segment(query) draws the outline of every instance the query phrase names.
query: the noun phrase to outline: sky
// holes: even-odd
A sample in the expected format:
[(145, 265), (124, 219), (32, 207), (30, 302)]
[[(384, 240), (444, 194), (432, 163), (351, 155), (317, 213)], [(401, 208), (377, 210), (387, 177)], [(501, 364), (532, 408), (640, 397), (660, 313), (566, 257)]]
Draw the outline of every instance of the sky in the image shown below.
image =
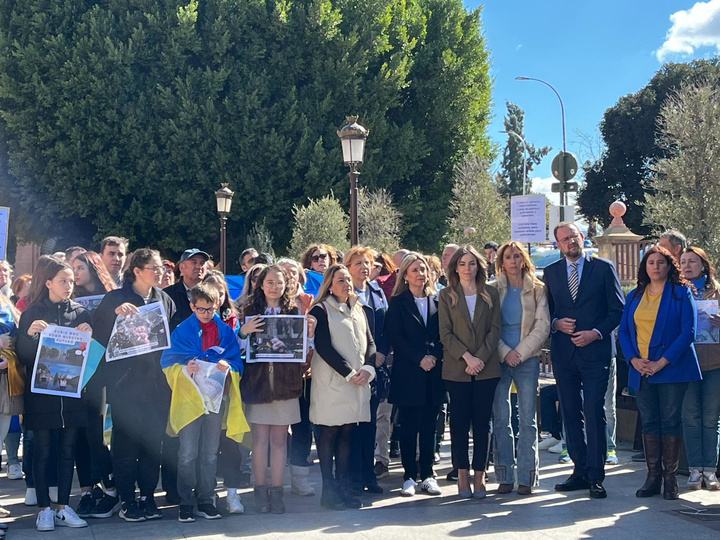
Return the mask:
[(527, 143), (552, 146), (551, 153), (532, 171), (533, 191), (549, 195), (552, 204), (558, 204), (558, 194), (550, 194), (550, 161), (562, 148), (562, 126), (559, 100), (549, 87), (535, 81), (515, 81), (516, 75), (542, 79), (553, 85), (565, 103), (566, 149), (577, 156), (579, 162), (600, 156), (601, 140), (598, 126), (606, 109), (613, 106), (621, 96), (639, 91), (667, 61), (682, 62), (716, 55), (720, 49), (720, 0), (512, 0), (463, 0), (467, 9), (483, 5), (482, 16), (486, 42), (492, 58), (491, 74), (493, 78), (493, 116), (489, 129), (490, 138), (502, 149), (508, 136), (501, 134), (506, 100), (516, 103), (525, 111), (524, 130)]

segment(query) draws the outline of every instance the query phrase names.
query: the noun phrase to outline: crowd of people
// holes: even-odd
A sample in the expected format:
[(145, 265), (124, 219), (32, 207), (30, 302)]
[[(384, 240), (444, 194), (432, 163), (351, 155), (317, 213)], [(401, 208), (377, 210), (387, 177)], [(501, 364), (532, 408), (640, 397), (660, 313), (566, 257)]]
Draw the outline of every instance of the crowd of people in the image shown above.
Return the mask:
[[(240, 255), (242, 293), (233, 300), (225, 278), (204, 250), (187, 249), (176, 264), (147, 247), (129, 253), (125, 238), (105, 237), (97, 253), (75, 246), (64, 252), (41, 256), (33, 272), (13, 279), (10, 264), (0, 260), (0, 440), (4, 440), (9, 460), (8, 478), (26, 480), (25, 504), (38, 506), (37, 530), (87, 526), (86, 519), (119, 516), (130, 523), (162, 518), (155, 496), (160, 480), (167, 504), (177, 504), (179, 522), (222, 518), (214, 496), (218, 476), (224, 480), (227, 513), (244, 513), (239, 490), (252, 487), (258, 513), (285, 513), (283, 478), (289, 463), (292, 492), (304, 496), (316, 495), (307, 477), (314, 438), (322, 479), (321, 506), (335, 510), (362, 507), (361, 493), (382, 494), (378, 479), (388, 476), (389, 440), (397, 441), (403, 470), (401, 497), (443, 494), (433, 469), (448, 420), (453, 472), (459, 498), (486, 498), (491, 447), (498, 492), (530, 496), (539, 483), (538, 449), (560, 443), (575, 466), (570, 477), (554, 487), (558, 491), (587, 490), (591, 498), (605, 498), (605, 463), (616, 463), (613, 428), (607, 424), (614, 404), (616, 341), (624, 355), (641, 420), (648, 479), (635, 495), (679, 497), (677, 473), (683, 441), (690, 471), (687, 488), (716, 490), (720, 425), (720, 343), (696, 341), (697, 301), (719, 300), (720, 286), (707, 254), (673, 230), (642, 254), (636, 286), (625, 298), (612, 262), (583, 251), (583, 236), (573, 222), (562, 222), (552, 231), (562, 256), (538, 277), (528, 251), (519, 242), (487, 243), (482, 254), (473, 247), (448, 244), (439, 257), (401, 249), (390, 256), (357, 244), (344, 253), (326, 244), (311, 244), (299, 260), (273, 258), (250, 247)], [(90, 333), (103, 352), (119, 319), (133, 316), (151, 304), (161, 304), (171, 336), (169, 348), (144, 351), (113, 362), (102, 356), (79, 398), (33, 392), (31, 381), (41, 336), (51, 324)], [(549, 340), (557, 397), (562, 425), (552, 419), (551, 437), (542, 442), (537, 424), (540, 353)], [(253, 335), (262, 335), (268, 351), (288, 352), (276, 334), (279, 316), (300, 318), (307, 347), (301, 358), (257, 360)], [(222, 399), (213, 404), (199, 390), (205, 372), (221, 383)], [(75, 472), (81, 489), (76, 508), (68, 505)], [(706, 317), (710, 330), (720, 328), (716, 302)], [(9, 434), (12, 418), (21, 414), (23, 425)], [(108, 416), (113, 427), (109, 448), (105, 436)], [(17, 456), (21, 430), (23, 438), (22, 469)]]

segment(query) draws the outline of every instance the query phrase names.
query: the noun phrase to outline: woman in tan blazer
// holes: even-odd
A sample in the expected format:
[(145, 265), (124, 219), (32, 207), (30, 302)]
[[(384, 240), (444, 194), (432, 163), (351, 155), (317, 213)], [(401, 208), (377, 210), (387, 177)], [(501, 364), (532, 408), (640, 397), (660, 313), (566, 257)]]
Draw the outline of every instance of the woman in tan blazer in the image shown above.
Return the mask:
[[(456, 251), (447, 267), (448, 286), (439, 292), (439, 315), (440, 337), (444, 347), (444, 359), (441, 373), (450, 396), (451, 412), (450, 416), (451, 450), (453, 466), (458, 470), (458, 491), (461, 496), (481, 498), (486, 497), (485, 472), (488, 460), (490, 419), (495, 390), (500, 378), (500, 367), (497, 355), (498, 344), (501, 332), (501, 315), (498, 291), (486, 285), (487, 262), (472, 246), (463, 246)], [(474, 490), (469, 487), (469, 429), (472, 424), (474, 448), (472, 467), (474, 471)]]

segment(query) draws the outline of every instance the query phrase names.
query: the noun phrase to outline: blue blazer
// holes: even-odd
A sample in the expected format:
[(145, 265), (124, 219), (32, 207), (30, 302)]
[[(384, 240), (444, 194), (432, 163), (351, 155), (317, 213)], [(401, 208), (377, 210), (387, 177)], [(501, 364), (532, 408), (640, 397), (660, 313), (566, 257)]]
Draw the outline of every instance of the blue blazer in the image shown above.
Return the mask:
[[(669, 362), (667, 366), (648, 379), (650, 383), (686, 382), (701, 379), (701, 373), (693, 343), (695, 336), (697, 313), (692, 293), (688, 287), (672, 284), (667, 282), (664, 287), (651, 337), (648, 352), (649, 360), (656, 361), (663, 357)], [(641, 357), (638, 349), (634, 316), (642, 295), (635, 295), (635, 288), (628, 294), (619, 329), (619, 339), (622, 351), (629, 366), (629, 385), (637, 390), (640, 384), (641, 374), (629, 363), (632, 357)]]
[(571, 340), (571, 336), (553, 330), (551, 334), (551, 351), (553, 363), (570, 361), (576, 353), (589, 360), (598, 360), (609, 363), (612, 353), (612, 332), (619, 324), (623, 311), (624, 297), (617, 274), (611, 261), (585, 253), (582, 273), (577, 297), (574, 302), (569, 290), (566, 260), (563, 258), (545, 268), (543, 279), (546, 285), (551, 320), (568, 317), (576, 320), (576, 330), (590, 330), (597, 329), (602, 335), (602, 339), (595, 341), (584, 347), (576, 347)]

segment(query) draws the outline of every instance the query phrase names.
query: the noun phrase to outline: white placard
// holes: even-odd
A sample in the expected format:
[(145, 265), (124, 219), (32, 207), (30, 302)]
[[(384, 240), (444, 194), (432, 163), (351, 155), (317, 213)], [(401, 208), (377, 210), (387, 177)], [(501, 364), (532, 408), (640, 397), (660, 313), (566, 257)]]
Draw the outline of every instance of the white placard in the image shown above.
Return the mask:
[(720, 340), (719, 329), (713, 326), (710, 322), (710, 317), (718, 314), (718, 300), (713, 299), (709, 300), (700, 300), (696, 301), (697, 315), (697, 322), (695, 343), (718, 343)]
[(522, 243), (539, 242), (544, 242), (546, 239), (546, 218), (545, 220), (546, 199), (544, 195), (527, 195), (523, 196), (511, 196), (511, 239)]
[[(261, 317), (265, 324), (260, 331), (250, 334), (247, 341), (246, 363), (265, 362), (284, 362), (305, 363), (308, 346), (307, 341), (307, 319), (301, 315), (262, 315)], [(246, 322), (252, 317), (246, 317)]]
[(160, 301), (138, 307), (139, 312), (128, 316), (118, 315), (106, 349), (106, 361), (113, 361), (145, 354), (170, 348), (170, 335), (168, 321), (164, 307)]
[(32, 373), (31, 388), (31, 393), (46, 394), (80, 399), (82, 388), (81, 384), (86, 367), (91, 336), (91, 332), (83, 332), (73, 328), (49, 325), (41, 333)]
[[(560, 221), (560, 206), (554, 205), (549, 206), (549, 220), (548, 235), (550, 242), (555, 241), (554, 234), (553, 232), (555, 227)], [(568, 205), (564, 207), (564, 216), (562, 221), (569, 221), (574, 222), (575, 218), (575, 210), (574, 206)]]
[(0, 260), (7, 259), (7, 244), (9, 221), (9, 214), (10, 208), (6, 207), (0, 207)]

